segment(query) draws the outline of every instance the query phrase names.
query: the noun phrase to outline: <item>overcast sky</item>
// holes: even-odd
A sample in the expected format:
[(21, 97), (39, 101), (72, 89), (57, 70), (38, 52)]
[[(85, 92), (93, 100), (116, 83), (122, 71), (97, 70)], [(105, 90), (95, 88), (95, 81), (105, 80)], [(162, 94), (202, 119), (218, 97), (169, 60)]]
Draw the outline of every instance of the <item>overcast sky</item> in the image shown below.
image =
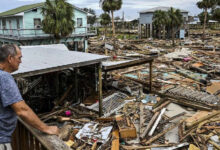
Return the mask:
[[(201, 10), (197, 8), (196, 3), (200, 0), (123, 0), (122, 10), (116, 12), (115, 16), (122, 16), (122, 13), (124, 10), (125, 18), (129, 20), (138, 18), (139, 16), (138, 12), (142, 10), (160, 6), (166, 6), (173, 7), (189, 11), (190, 16), (191, 15), (196, 15), (201, 12)], [(1, 12), (18, 7), (24, 5), (36, 3), (41, 2), (46, 0), (0, 0), (0, 12)], [(67, 1), (76, 6), (82, 8), (91, 8), (95, 10), (97, 15), (101, 14), (103, 12), (102, 11), (99, 6), (99, 0), (67, 0)]]

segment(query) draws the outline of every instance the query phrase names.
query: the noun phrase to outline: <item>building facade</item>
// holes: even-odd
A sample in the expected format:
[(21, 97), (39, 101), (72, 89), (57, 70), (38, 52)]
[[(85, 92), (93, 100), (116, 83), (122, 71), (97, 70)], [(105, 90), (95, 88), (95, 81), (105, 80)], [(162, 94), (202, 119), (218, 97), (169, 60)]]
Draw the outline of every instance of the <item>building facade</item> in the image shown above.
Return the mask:
[[(167, 11), (172, 7), (157, 7), (149, 9), (139, 12), (139, 36), (140, 38), (144, 38), (155, 37), (156, 33), (155, 35), (155, 29), (153, 27), (153, 16), (155, 11), (159, 10), (163, 11)], [(180, 10), (183, 16), (184, 22), (183, 30), (184, 29), (185, 30), (187, 29), (187, 25), (186, 24), (188, 20), (188, 11), (182, 10)]]
[[(56, 39), (54, 39), (53, 35), (47, 34), (42, 31), (42, 25), (41, 23), (43, 19), (43, 16), (41, 12), (44, 5), (44, 3), (36, 3), (38, 4), (27, 5), (20, 7), (1, 13), (0, 14), (0, 45), (8, 43), (10, 44), (13, 43), (20, 45), (38, 45), (51, 44), (56, 42)], [(61, 38), (60, 43), (62, 43), (72, 47), (72, 49), (76, 50), (83, 49), (81, 50), (85, 50), (87, 49), (88, 37), (97, 33), (94, 31), (88, 31), (87, 26), (87, 12), (84, 11), (74, 6), (74, 15), (73, 19), (75, 22), (75, 28), (73, 32), (70, 36), (63, 38)]]

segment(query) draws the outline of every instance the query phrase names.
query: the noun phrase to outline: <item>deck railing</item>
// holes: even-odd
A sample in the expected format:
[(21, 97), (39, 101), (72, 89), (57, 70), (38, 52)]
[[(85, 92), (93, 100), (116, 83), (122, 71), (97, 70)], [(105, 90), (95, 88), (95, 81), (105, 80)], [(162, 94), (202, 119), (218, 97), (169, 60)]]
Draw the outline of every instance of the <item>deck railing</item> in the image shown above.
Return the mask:
[(58, 137), (54, 135), (47, 135), (31, 127), (24, 122), (20, 119), (19, 120), (16, 129), (13, 134), (12, 141), (12, 146), (13, 150), (70, 150), (70, 148), (61, 140)]
[[(0, 35), (8, 37), (44, 37), (51, 36), (50, 34), (46, 34), (41, 28), (37, 29), (0, 29)], [(90, 28), (84, 27), (79, 27), (75, 28), (72, 34), (73, 36), (76, 35), (95, 35), (97, 34), (97, 30), (95, 29), (91, 30)]]

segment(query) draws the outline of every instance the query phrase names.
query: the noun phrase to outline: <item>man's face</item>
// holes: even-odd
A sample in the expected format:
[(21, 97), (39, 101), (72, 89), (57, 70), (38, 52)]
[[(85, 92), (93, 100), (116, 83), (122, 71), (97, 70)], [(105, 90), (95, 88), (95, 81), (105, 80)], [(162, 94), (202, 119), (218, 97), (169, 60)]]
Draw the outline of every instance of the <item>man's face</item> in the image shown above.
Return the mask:
[(22, 61), (21, 62), (22, 55), (21, 51), (16, 45), (16, 50), (17, 54), (14, 56), (9, 55), (8, 60), (11, 72), (13, 72), (17, 70), (18, 70), (19, 66)]

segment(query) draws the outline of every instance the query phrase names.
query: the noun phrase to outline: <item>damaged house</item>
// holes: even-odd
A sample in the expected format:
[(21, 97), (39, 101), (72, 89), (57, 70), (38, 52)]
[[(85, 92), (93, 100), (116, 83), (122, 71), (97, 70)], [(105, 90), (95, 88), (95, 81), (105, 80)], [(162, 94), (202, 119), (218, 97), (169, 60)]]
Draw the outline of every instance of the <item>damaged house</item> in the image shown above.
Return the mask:
[[(0, 13), (0, 45), (5, 44), (29, 45), (39, 45), (55, 43), (56, 41), (52, 35), (46, 34), (42, 31), (42, 24), (43, 16), (41, 12), (44, 5), (44, 3), (38, 3), (34, 4), (28, 5), (23, 6)], [(87, 31), (87, 14), (88, 13), (77, 7), (73, 6), (74, 8), (74, 16), (73, 20), (75, 21), (75, 28), (73, 32), (70, 36), (60, 39), (60, 43), (67, 44), (65, 45), (71, 44), (74, 50), (78, 50), (85, 51), (88, 46), (88, 36), (97, 34), (93, 31)]]

